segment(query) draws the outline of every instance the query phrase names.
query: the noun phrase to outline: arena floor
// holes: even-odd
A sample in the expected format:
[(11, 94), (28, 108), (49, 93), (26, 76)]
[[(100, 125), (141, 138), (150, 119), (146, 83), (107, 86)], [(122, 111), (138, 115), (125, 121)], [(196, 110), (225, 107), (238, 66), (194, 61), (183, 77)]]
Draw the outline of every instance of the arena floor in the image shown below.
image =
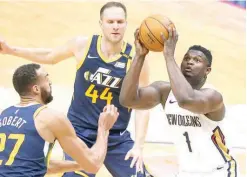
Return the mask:
[[(179, 40), (177, 45), (176, 54), (177, 60), (180, 64), (181, 59), (189, 46), (196, 44), (200, 44), (207, 47), (212, 50), (213, 58), (212, 72), (208, 78), (208, 82), (214, 85), (223, 95), (226, 104), (246, 104), (246, 79), (245, 28), (245, 10), (222, 3), (214, 1), (151, 1), (127, 1), (123, 1), (128, 8), (128, 28), (126, 32), (126, 40), (133, 44), (133, 32), (140, 24), (145, 17), (151, 14), (160, 13), (170, 17), (175, 24), (179, 34)], [(55, 47), (63, 44), (69, 39), (77, 35), (90, 35), (94, 33), (100, 33), (99, 23), (98, 25), (100, 7), (107, 1), (85, 0), (69, 2), (56, 0), (50, 1), (37, 1), (13, 0), (11, 1), (0, 1), (0, 37), (4, 38), (9, 44), (26, 47)], [(171, 145), (157, 144), (147, 144), (145, 148), (145, 160), (150, 168), (159, 177), (163, 170), (171, 171), (176, 170), (176, 164), (173, 147)], [(73, 87), (73, 83), (76, 69), (75, 64), (75, 60), (71, 59), (60, 63), (55, 66), (45, 66), (49, 73), (52, 81), (54, 85)], [(12, 78), (13, 70), (28, 61), (9, 56), (0, 55), (0, 75), (5, 77), (0, 77), (0, 87), (12, 87)], [(150, 62), (151, 81), (168, 79), (165, 67), (165, 63), (161, 53), (151, 53), (149, 58)], [(245, 163), (245, 151), (237, 151), (235, 152), (239, 165), (242, 176), (246, 174)], [(97, 176), (104, 177), (110, 176), (103, 167)], [(56, 153), (56, 149), (52, 157), (60, 158), (60, 153)], [(165, 168), (161, 169), (164, 163)]]

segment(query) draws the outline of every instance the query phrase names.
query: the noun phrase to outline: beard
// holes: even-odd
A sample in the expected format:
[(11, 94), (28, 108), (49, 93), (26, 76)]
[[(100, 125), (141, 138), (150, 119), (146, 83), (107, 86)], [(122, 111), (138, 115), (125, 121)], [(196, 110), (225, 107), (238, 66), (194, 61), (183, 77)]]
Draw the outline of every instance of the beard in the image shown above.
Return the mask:
[(48, 104), (49, 103), (53, 100), (53, 95), (52, 97), (51, 91), (49, 92), (44, 89), (42, 89), (41, 92), (41, 98), (44, 104)]

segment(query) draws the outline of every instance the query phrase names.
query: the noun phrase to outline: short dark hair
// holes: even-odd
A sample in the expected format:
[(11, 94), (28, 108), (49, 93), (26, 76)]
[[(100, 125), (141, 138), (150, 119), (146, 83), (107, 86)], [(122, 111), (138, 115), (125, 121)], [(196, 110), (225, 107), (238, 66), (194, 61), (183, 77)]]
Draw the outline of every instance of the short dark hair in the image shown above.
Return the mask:
[(197, 50), (202, 52), (206, 57), (209, 63), (209, 66), (211, 66), (212, 62), (212, 55), (210, 51), (206, 48), (202, 46), (198, 45), (194, 45), (190, 47), (189, 50)]
[(27, 65), (23, 65), (16, 69), (13, 76), (12, 81), (15, 89), (20, 96), (24, 96), (30, 92), (30, 86), (36, 83), (38, 79), (36, 70), (38, 70), (41, 66), (38, 64), (25, 64)]
[(126, 6), (123, 4), (119, 2), (111, 1), (109, 2), (108, 2), (102, 6), (102, 8), (100, 10), (100, 18), (102, 18), (102, 15), (105, 9), (113, 7), (118, 7), (123, 9), (125, 13), (125, 19), (127, 17), (127, 13)]

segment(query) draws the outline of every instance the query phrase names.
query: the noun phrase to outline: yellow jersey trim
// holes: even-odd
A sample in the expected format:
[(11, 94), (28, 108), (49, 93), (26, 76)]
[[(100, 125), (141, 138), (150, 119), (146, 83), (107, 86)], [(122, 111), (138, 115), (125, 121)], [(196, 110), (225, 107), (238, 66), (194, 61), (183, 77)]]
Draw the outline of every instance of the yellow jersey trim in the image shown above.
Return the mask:
[(213, 133), (213, 139), (214, 139), (216, 144), (221, 152), (226, 161), (230, 161), (232, 158), (230, 154), (229, 155), (229, 151), (225, 144), (224, 139), (224, 135), (222, 133), (220, 128), (218, 127), (216, 127)]
[(217, 126), (213, 131), (212, 139), (214, 139), (214, 143), (223, 157), (226, 163), (227, 162), (229, 164), (228, 175), (228, 177), (235, 177), (236, 175), (236, 162), (233, 158), (229, 153), (229, 149), (226, 147), (224, 138), (225, 138), (220, 128), (220, 127)]
[(46, 163), (47, 169), (49, 167), (49, 163), (51, 156), (52, 151), (55, 144), (55, 140), (54, 142), (49, 144), (48, 152), (46, 158)]
[(236, 172), (237, 168), (236, 161), (234, 160), (232, 160), (228, 163), (231, 163), (229, 164), (229, 168), (228, 172), (229, 172), (228, 176), (231, 177), (237, 177), (237, 173)]
[(75, 174), (77, 174), (84, 177), (90, 177), (88, 175), (84, 173), (79, 171), (75, 171)]
[[(100, 57), (104, 62), (108, 63), (113, 62), (119, 59), (122, 55), (120, 53), (114, 57), (112, 58), (108, 58), (105, 56), (104, 55), (101, 51), (101, 48), (102, 36), (98, 36), (97, 43), (97, 51)], [(122, 49), (122, 53), (124, 53), (126, 49), (127, 43), (125, 42), (124, 41)]]
[(40, 107), (34, 112), (33, 118), (35, 119), (40, 112), (44, 109), (48, 107), (45, 105), (44, 105)]
[(81, 62), (78, 62), (77, 66), (77, 70), (80, 69), (85, 60), (90, 48), (93, 37), (93, 35), (87, 42), (85, 49), (84, 54), (80, 61)]
[(132, 47), (131, 51), (129, 55), (133, 58), (134, 58), (135, 50), (135, 46), (132, 46)]
[(128, 59), (128, 61), (126, 67), (126, 73), (127, 73), (132, 63), (134, 57), (135, 49), (135, 48), (136, 47), (132, 46), (130, 54), (131, 59)]
[(126, 73), (127, 73), (132, 63), (132, 60), (130, 59), (129, 58), (127, 64), (126, 69)]

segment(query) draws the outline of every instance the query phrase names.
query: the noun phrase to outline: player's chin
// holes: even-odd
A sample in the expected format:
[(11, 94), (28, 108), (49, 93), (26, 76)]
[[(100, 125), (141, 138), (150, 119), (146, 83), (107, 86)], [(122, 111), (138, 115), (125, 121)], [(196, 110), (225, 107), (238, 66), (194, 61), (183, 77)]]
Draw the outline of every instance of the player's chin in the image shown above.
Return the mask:
[(190, 78), (194, 76), (194, 74), (192, 72), (182, 71), (183, 75), (187, 78)]
[(115, 35), (117, 36), (112, 36), (111, 38), (111, 42), (116, 43), (120, 42), (123, 38), (121, 35)]

